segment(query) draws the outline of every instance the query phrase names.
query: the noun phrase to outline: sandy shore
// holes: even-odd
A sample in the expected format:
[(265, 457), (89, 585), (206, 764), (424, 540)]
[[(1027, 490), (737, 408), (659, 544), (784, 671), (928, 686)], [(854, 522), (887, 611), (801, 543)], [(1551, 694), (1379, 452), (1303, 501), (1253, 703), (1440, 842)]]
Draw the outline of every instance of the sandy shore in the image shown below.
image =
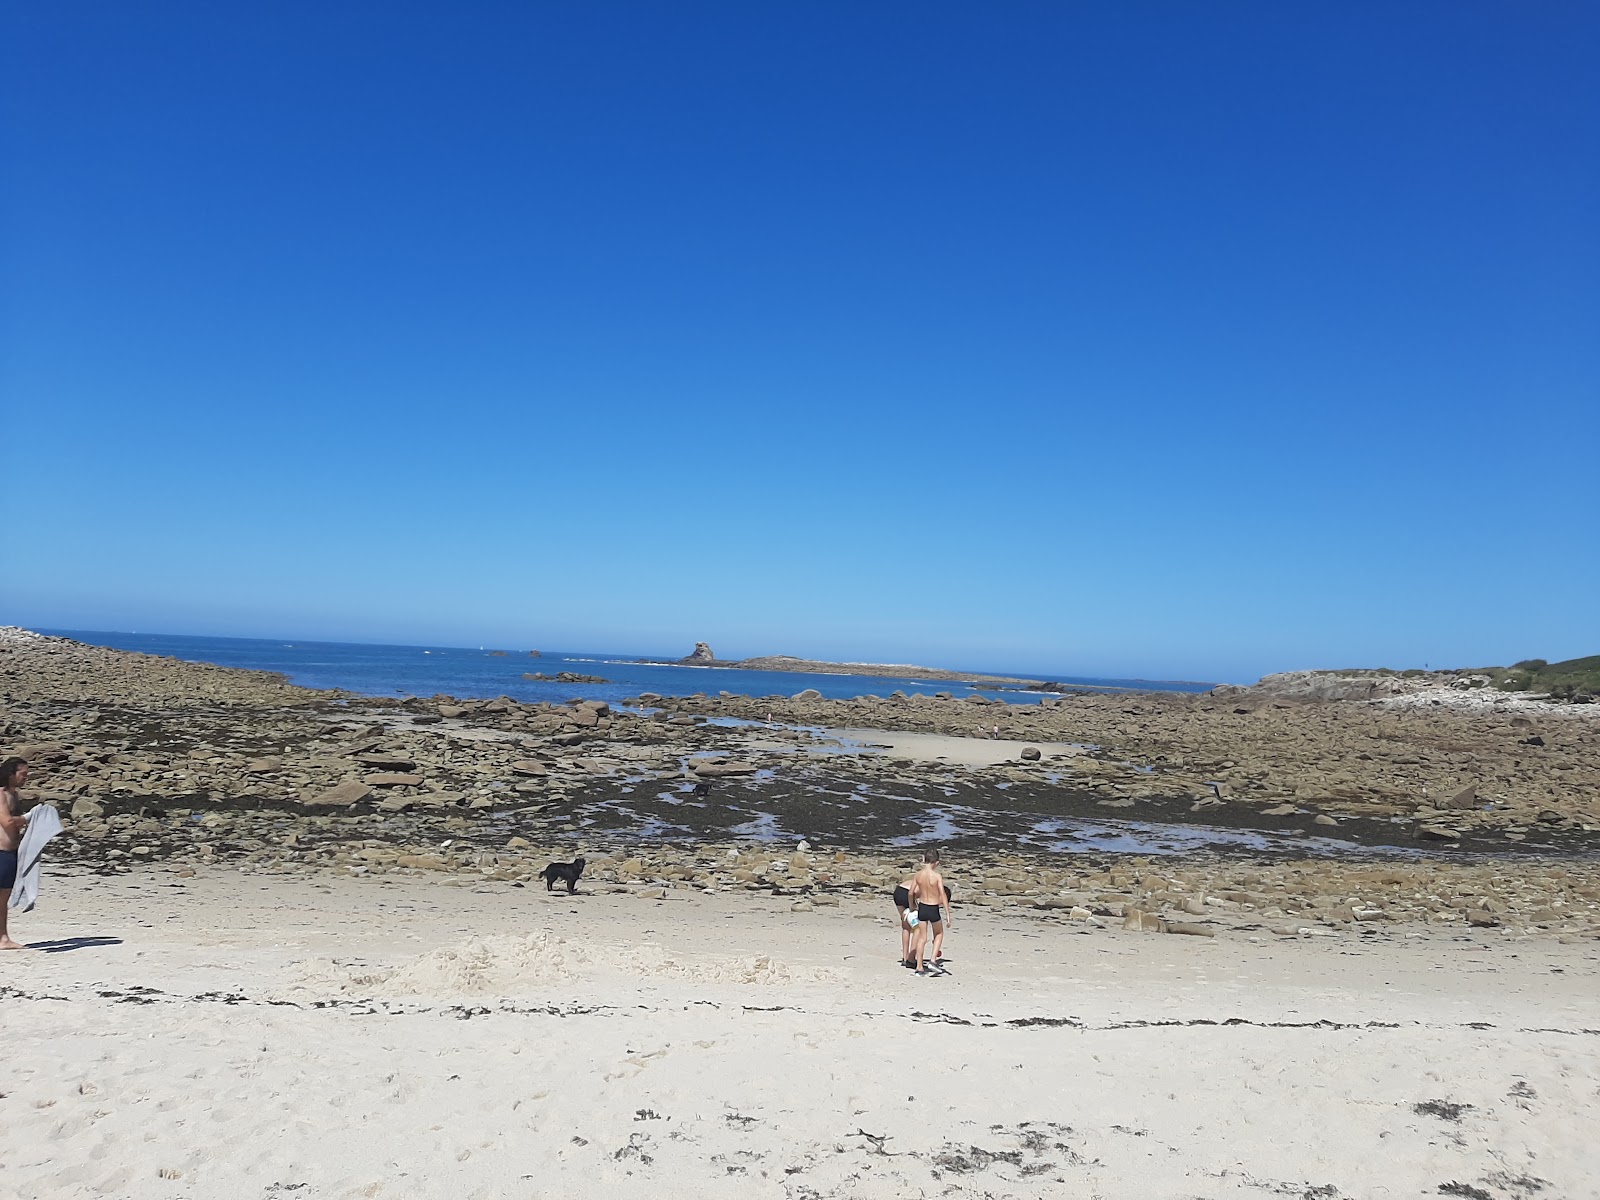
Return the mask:
[(1114, 924), (1065, 926), (1024, 908), (957, 912), (947, 976), (918, 980), (896, 965), (892, 913), (881, 898), (795, 913), (788, 899), (754, 894), (560, 894), (448, 879), (247, 876), (220, 867), (184, 877), (155, 864), (131, 875), (54, 874), (39, 910), (15, 922), (34, 950), (0, 959), (8, 1013), (4, 1193), (15, 1197), (370, 1197), (633, 1196), (844, 1197), (1415, 1197), (1580, 1197), (1594, 1195), (1600, 1154), (1588, 1132), (1600, 1067), (1600, 1007), (1594, 999), (1600, 944), (1505, 938), (1503, 931), (1377, 928), (1279, 940), (1238, 922), (1218, 938), (1145, 937)]

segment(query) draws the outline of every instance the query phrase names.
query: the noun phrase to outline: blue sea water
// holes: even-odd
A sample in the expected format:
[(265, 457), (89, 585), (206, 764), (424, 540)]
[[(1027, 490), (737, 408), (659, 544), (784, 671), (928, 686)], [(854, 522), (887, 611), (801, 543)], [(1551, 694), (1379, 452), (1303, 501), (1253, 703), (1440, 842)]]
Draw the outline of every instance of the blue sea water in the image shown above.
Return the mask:
[[(279, 672), (303, 687), (344, 689), (367, 695), (490, 698), (505, 695), (522, 702), (544, 701), (560, 703), (579, 697), (616, 703), (645, 691), (676, 697), (723, 691), (748, 696), (788, 696), (812, 687), (828, 698), (849, 698), (866, 694), (885, 696), (894, 691), (933, 693), (947, 690), (959, 696), (976, 692), (1014, 704), (1038, 703), (1038, 693), (949, 681), (932, 681), (881, 676), (821, 674), (663, 665), (641, 662), (636, 656), (546, 651), (536, 658), (524, 650), (431, 646), (406, 646), (63, 630), (41, 630), (91, 644), (226, 666)], [(1117, 691), (1202, 691), (1207, 684), (1065, 677), (1058, 681), (1078, 688)], [(605, 684), (573, 684), (524, 679), (524, 673), (554, 674), (565, 671), (601, 677)]]

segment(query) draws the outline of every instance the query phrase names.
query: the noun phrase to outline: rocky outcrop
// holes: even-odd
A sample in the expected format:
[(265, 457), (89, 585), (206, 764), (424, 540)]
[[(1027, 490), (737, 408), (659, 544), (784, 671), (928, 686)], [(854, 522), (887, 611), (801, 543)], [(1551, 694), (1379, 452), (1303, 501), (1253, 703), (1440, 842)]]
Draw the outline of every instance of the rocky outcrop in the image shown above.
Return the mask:
[(708, 643), (702, 642), (697, 642), (691, 655), (685, 657), (677, 661), (679, 665), (702, 666), (719, 665), (715, 655)]
[(1374, 700), (1403, 694), (1408, 689), (1405, 681), (1398, 676), (1376, 673), (1355, 673), (1347, 674), (1319, 671), (1291, 671), (1266, 675), (1252, 686), (1220, 685), (1212, 690), (1210, 695), (1226, 699), (1253, 699), (1321, 702)]

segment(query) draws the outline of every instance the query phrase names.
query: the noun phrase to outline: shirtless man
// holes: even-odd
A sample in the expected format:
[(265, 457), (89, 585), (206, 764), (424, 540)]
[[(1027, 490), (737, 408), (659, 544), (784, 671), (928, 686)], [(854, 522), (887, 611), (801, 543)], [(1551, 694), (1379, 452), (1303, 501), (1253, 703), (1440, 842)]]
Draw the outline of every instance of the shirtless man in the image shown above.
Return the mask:
[(16, 880), (18, 864), (18, 851), (27, 819), (21, 815), (20, 788), (27, 778), (28, 768), (24, 760), (13, 757), (0, 764), (0, 950), (18, 950), (26, 948), (10, 938), (6, 929), (11, 893)]
[(917, 913), (918, 920), (913, 939), (918, 976), (928, 975), (925, 952), (930, 928), (933, 935), (933, 959), (936, 966), (941, 963), (943, 939), (945, 931), (943, 905), (946, 895), (943, 878), (938, 869), (940, 858), (938, 850), (930, 848), (924, 852), (924, 864), (911, 881), (910, 900)]

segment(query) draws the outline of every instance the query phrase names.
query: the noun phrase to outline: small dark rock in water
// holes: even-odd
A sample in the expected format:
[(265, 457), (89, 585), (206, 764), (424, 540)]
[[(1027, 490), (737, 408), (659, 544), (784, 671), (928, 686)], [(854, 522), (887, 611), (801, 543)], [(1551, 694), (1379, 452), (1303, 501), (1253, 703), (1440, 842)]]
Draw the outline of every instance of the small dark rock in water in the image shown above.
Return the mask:
[(1419, 1115), (1432, 1116), (1451, 1121), (1459, 1121), (1464, 1113), (1473, 1109), (1472, 1105), (1440, 1100), (1431, 1100), (1414, 1104), (1413, 1111)]

